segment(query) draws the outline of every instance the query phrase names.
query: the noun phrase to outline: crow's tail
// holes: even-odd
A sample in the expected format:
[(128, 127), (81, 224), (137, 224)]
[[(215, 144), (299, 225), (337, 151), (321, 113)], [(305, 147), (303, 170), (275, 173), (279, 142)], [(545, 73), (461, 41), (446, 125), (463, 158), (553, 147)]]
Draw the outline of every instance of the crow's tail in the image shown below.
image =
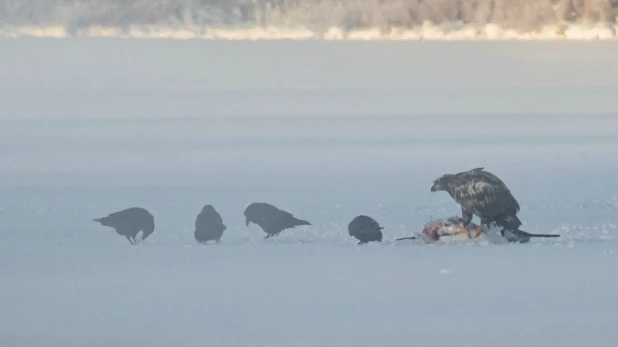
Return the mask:
[(295, 225), (298, 226), (307, 225), (311, 225), (311, 223), (307, 221), (298, 219), (295, 220)]
[(107, 217), (103, 217), (101, 218), (93, 219), (94, 222), (97, 222), (104, 226), (110, 226), (109, 223), (109, 221)]

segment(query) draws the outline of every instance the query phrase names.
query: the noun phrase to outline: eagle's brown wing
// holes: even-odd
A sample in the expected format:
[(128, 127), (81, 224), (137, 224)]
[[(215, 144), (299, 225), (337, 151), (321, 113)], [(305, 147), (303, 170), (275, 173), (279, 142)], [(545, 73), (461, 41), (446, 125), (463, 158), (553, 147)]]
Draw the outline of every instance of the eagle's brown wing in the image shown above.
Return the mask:
[(479, 211), (486, 216), (495, 216), (510, 210), (519, 211), (520, 207), (518, 203), (504, 183), (496, 176), (488, 172), (484, 171), (480, 168), (461, 173), (456, 175), (449, 185), (456, 201), (461, 205), (463, 209), (470, 212)]

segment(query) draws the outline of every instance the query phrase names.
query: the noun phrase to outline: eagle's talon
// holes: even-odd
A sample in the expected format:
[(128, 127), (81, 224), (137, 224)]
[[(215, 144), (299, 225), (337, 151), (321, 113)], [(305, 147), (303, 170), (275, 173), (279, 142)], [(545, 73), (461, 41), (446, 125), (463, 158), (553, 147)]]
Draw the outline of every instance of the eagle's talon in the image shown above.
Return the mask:
[(476, 232), (471, 238), (475, 238), (480, 235), (480, 234), (482, 231), (482, 225), (479, 225), (478, 227), (473, 230)]
[(472, 237), (470, 233), (469, 230), (464, 227), (460, 225), (456, 225), (457, 231), (455, 234), (455, 235), (460, 234), (466, 234), (469, 238), (473, 238)]

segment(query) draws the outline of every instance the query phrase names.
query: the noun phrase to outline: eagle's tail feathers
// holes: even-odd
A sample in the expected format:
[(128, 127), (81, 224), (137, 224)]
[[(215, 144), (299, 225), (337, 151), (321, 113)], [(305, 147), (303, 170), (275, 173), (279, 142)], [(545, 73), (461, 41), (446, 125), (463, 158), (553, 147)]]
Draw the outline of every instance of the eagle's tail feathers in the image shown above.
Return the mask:
[(526, 236), (529, 237), (547, 238), (551, 238), (558, 237), (561, 235), (555, 234), (535, 234), (529, 233), (519, 229), (517, 229), (516, 232)]
[(561, 236), (558, 234), (529, 234), (529, 232), (527, 236), (531, 237), (544, 238), (556, 238)]
[(500, 233), (505, 238), (510, 242), (527, 243), (532, 237), (539, 238), (551, 238), (560, 237), (560, 235), (552, 234), (532, 234), (518, 229), (512, 230), (502, 229)]

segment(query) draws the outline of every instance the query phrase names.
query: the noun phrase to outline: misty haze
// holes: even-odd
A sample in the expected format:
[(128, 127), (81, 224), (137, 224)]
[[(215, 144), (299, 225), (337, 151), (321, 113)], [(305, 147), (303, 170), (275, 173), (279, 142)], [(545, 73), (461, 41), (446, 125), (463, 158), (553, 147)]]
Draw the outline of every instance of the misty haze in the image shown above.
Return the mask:
[(616, 272), (618, 265), (618, 47), (615, 43), (616, 2), (606, 1), (165, 1), (28, 1), (4, 1), (0, 14), (0, 347), (51, 346), (447, 346), (613, 346), (618, 339), (618, 302)]

